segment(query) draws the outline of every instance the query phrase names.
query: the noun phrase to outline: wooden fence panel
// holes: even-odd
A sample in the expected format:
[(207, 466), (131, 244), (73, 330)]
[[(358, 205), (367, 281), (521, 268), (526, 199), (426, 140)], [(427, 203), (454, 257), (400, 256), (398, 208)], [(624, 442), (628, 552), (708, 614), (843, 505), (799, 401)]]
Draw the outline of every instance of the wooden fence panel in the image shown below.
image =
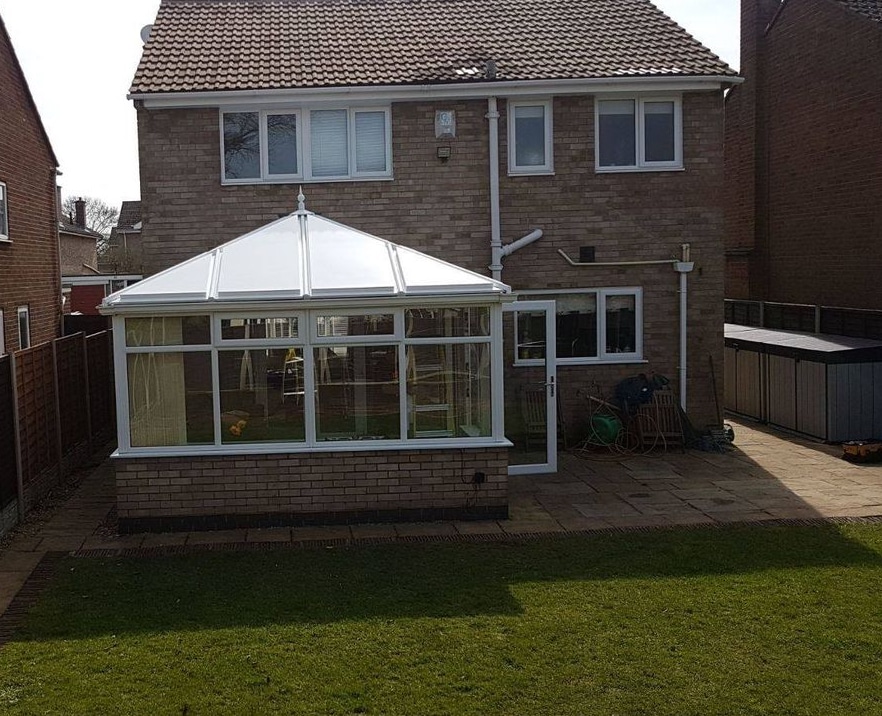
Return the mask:
[(29, 507), (44, 496), (59, 479), (57, 422), (55, 382), (52, 343), (50, 342), (16, 353), (16, 379), (19, 409), (19, 433), (21, 448), (21, 464), (25, 494), (25, 503)]
[(85, 378), (86, 357), (83, 345), (82, 334), (56, 340), (56, 362), (58, 378), (58, 396), (60, 419), (62, 452), (66, 456), (79, 446), (89, 441), (88, 388)]
[(14, 401), (10, 356), (0, 357), (0, 511), (16, 500), (17, 492), (17, 466), (15, 450), (15, 429), (13, 399)]
[(111, 331), (106, 331), (88, 336), (86, 340), (89, 377), (89, 401), (91, 413), (92, 436), (100, 439), (109, 439), (115, 435), (116, 429), (115, 394)]

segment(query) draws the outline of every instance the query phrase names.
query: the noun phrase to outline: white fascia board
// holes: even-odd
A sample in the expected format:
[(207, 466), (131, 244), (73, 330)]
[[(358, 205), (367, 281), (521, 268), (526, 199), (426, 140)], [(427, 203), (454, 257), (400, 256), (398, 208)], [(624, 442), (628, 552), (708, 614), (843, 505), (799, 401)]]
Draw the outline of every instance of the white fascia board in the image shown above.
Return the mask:
[(92, 274), (90, 275), (62, 276), (62, 283), (73, 285), (97, 285), (117, 280), (140, 280), (144, 277), (140, 274)]
[(361, 297), (263, 301), (210, 300), (168, 301), (165, 296), (161, 302), (154, 298), (149, 301), (104, 305), (97, 307), (102, 315), (150, 316), (169, 315), (192, 315), (196, 313), (218, 313), (233, 314), (245, 312), (252, 313), (270, 311), (274, 313), (312, 309), (328, 310), (337, 308), (359, 310), (437, 305), (448, 306), (482, 305), (513, 302), (516, 296), (511, 293), (486, 293), (472, 292), (454, 295), (370, 296)]
[(132, 93), (127, 99), (141, 101), (146, 109), (275, 105), (372, 101), (403, 101), (433, 99), (453, 100), (497, 96), (503, 97), (578, 94), (694, 91), (721, 89), (726, 86), (743, 83), (743, 77), (720, 76), (649, 77), (631, 77), (571, 80), (545, 80), (459, 84), (403, 85), (386, 85), (363, 87), (327, 87), (295, 89), (156, 93)]

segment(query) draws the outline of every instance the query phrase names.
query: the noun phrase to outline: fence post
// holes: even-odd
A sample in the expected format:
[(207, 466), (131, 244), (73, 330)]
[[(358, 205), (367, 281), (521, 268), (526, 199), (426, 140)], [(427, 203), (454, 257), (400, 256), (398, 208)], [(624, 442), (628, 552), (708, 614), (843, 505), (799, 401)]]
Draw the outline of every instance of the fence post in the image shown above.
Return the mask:
[(90, 457), (94, 451), (92, 427), (91, 385), (90, 380), (88, 342), (87, 337), (85, 332), (81, 332), (82, 342), (81, 340), (83, 358), (84, 372), (83, 378), (85, 387), (87, 434), (88, 435), (87, 442)]
[(13, 350), (10, 354), (10, 365), (12, 377), (12, 392), (14, 439), (15, 453), (16, 457), (17, 501), (19, 521), (23, 522), (26, 515), (24, 499), (24, 479), (22, 454), (20, 428), (19, 397), (17, 379), (17, 363), (16, 354)]
[(814, 331), (817, 335), (821, 333), (821, 310), (822, 310), (820, 305), (815, 305), (814, 310)]
[(57, 343), (58, 338), (51, 341), (52, 351), (53, 378), (55, 397), (55, 420), (57, 457), (58, 467), (58, 485), (62, 484), (63, 480), (63, 448), (62, 435), (60, 394), (58, 368)]
[(766, 328), (765, 319), (765, 301), (760, 301), (759, 308), (760, 306), (760, 323), (759, 328)]

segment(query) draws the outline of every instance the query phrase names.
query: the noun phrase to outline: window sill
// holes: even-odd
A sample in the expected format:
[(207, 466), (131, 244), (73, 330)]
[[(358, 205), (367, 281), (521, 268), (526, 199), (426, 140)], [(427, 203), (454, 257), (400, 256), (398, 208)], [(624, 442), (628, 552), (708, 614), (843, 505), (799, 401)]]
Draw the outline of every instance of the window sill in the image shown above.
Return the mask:
[(290, 185), (299, 184), (348, 183), (361, 182), (394, 181), (394, 176), (390, 175), (388, 176), (378, 176), (323, 178), (314, 178), (310, 179), (300, 178), (290, 178), (270, 180), (253, 179), (233, 180), (221, 179), (221, 186), (240, 186), (273, 185), (288, 184)]
[(12, 240), (7, 237), (3, 236), (0, 236), (0, 244), (12, 244), (13, 242)]
[(175, 446), (151, 448), (131, 448), (127, 450), (118, 449), (111, 454), (114, 459), (240, 455), (299, 454), (377, 451), (445, 450), (461, 449), (502, 448), (513, 447), (512, 443), (507, 439), (479, 438), (450, 438), (401, 441), (336, 441), (310, 446), (303, 444), (278, 443), (272, 444), (241, 444), (221, 446)]
[(595, 172), (599, 174), (618, 173), (647, 173), (670, 172), (680, 172), (685, 171), (685, 167), (681, 165), (679, 166), (667, 166), (625, 167), (595, 167)]
[(509, 177), (538, 176), (555, 176), (555, 173), (554, 169), (518, 170), (509, 169), (508, 174)]
[[(602, 359), (588, 358), (583, 359), (573, 358), (560, 358), (556, 359), (556, 367), (581, 366), (597, 366), (639, 364), (648, 364), (648, 360), (640, 358), (631, 357), (615, 358), (610, 357)], [(543, 366), (546, 361), (539, 359), (515, 361), (512, 365), (516, 367)]]

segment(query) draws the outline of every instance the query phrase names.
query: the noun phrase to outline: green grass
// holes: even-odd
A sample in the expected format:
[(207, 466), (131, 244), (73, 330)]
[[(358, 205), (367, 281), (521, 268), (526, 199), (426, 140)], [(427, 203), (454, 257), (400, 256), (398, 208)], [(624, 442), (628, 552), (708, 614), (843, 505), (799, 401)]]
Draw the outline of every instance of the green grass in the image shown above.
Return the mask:
[(145, 559), (69, 559), (15, 641), (0, 649), (0, 713), (9, 714), (481, 714), (580, 714), (882, 714), (882, 526), (851, 527), (690, 530), (504, 544), (421, 544), (256, 553), (218, 553)]

